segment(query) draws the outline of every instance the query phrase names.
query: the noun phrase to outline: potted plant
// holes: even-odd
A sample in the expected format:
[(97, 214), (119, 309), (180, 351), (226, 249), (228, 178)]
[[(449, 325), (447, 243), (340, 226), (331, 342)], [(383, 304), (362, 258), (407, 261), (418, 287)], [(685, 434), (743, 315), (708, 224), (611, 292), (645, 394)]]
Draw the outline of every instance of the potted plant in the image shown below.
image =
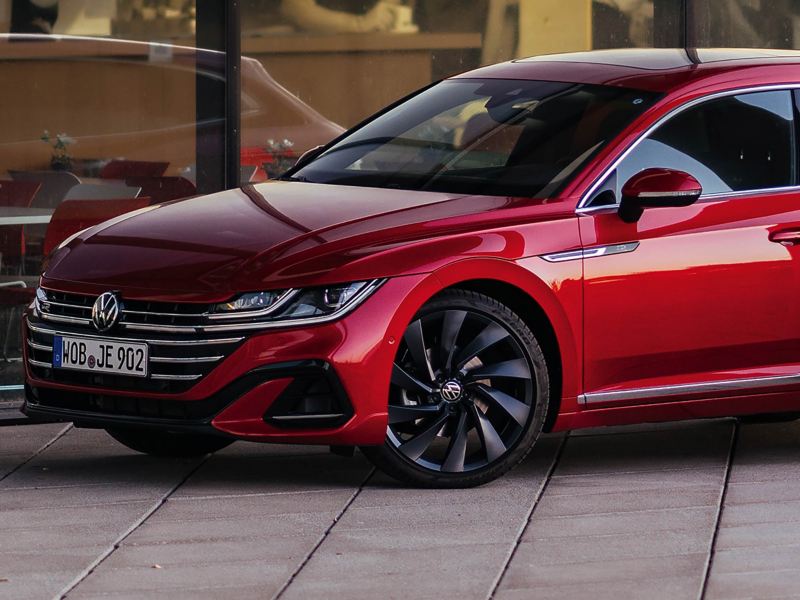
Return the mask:
[(45, 129), (40, 139), (51, 147), (52, 151), (50, 166), (52, 170), (69, 170), (72, 164), (72, 159), (69, 154), (69, 147), (75, 143), (75, 140), (64, 133), (58, 134), (54, 137)]

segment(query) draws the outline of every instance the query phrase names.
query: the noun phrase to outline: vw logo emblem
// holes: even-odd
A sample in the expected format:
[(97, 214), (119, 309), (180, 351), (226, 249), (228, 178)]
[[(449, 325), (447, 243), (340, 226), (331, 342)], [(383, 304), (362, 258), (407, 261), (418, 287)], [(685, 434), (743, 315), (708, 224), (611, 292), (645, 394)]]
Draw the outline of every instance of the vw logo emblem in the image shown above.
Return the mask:
[(443, 399), (448, 402), (456, 402), (461, 398), (463, 391), (462, 385), (458, 382), (454, 380), (449, 380), (442, 385), (440, 392)]
[(98, 332), (106, 332), (115, 326), (119, 320), (121, 311), (121, 304), (116, 294), (111, 292), (106, 292), (97, 298), (92, 309), (92, 321), (95, 327)]

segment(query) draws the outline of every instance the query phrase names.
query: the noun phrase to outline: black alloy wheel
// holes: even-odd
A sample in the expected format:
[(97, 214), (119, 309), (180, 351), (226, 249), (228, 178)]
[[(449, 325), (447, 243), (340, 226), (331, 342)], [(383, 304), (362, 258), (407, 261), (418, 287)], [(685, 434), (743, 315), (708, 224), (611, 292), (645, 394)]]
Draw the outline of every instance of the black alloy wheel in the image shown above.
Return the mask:
[(517, 464), (531, 448), (543, 426), (549, 392), (549, 381), (543, 353), (533, 334), (519, 316), (492, 298), (467, 290), (453, 290), (444, 293), (425, 306), (408, 327), (400, 344), (393, 368), (388, 410), (389, 420), (386, 443), (381, 448), (364, 448), (365, 452), (380, 468), (398, 479), (419, 485), (435, 487), (469, 487), (494, 479)]

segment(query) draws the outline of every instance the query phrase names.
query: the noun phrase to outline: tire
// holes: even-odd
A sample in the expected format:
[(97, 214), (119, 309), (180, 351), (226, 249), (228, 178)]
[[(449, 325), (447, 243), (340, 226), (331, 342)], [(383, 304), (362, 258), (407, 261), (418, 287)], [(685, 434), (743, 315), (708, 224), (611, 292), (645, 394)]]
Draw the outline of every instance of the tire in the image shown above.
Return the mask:
[(196, 457), (215, 452), (229, 446), (234, 441), (224, 437), (218, 436), (156, 430), (150, 429), (120, 428), (108, 428), (107, 433), (117, 441), (131, 449), (141, 453), (162, 457)]
[(415, 486), (437, 488), (463, 488), (477, 486), (498, 478), (522, 461), (532, 448), (542, 430), (548, 407), (550, 387), (545, 357), (535, 336), (520, 317), (500, 302), (474, 291), (453, 289), (440, 294), (423, 307), (406, 330), (395, 359), (389, 396), (389, 425), (383, 446), (361, 448), (365, 455), (382, 471), (400, 481)]

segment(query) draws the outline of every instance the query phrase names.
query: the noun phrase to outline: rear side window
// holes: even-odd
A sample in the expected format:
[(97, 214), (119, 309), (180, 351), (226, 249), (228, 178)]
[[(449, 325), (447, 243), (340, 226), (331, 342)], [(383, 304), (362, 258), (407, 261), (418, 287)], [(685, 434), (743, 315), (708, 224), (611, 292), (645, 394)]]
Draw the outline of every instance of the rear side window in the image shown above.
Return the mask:
[(679, 114), (659, 128), (639, 145), (618, 167), (617, 184), (620, 188), (632, 176), (642, 170), (655, 167), (676, 169), (687, 172), (697, 178), (703, 187), (704, 194), (713, 194), (784, 187), (796, 185), (794, 112), (791, 91), (771, 91), (745, 94), (709, 101)]

